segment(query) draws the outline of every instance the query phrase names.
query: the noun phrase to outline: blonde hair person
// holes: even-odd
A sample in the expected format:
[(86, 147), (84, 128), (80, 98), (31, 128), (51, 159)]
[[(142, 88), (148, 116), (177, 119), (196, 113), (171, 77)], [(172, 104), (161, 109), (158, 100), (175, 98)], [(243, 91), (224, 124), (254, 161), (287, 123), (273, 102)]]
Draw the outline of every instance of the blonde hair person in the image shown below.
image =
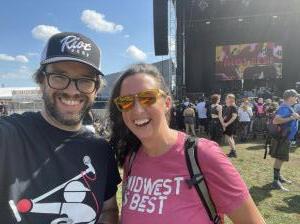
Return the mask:
[(236, 148), (234, 137), (234, 136), (236, 133), (237, 128), (237, 124), (238, 110), (235, 103), (235, 95), (233, 94), (228, 94), (226, 97), (225, 101), (226, 105), (223, 115), (224, 119), (223, 127), (224, 129), (225, 140), (228, 145), (229, 145), (231, 149), (229, 155), (228, 153), (228, 157), (237, 157)]
[(239, 125), (241, 131), (239, 136), (241, 141), (244, 142), (247, 140), (252, 116), (253, 116), (253, 112), (249, 102), (248, 99), (244, 99), (244, 100), (238, 110)]

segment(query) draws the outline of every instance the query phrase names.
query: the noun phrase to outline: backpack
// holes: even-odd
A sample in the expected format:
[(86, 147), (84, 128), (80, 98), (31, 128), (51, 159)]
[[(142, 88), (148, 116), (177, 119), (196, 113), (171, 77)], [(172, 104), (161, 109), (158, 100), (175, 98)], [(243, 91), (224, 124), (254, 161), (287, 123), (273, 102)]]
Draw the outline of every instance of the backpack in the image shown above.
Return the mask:
[[(283, 126), (283, 124), (274, 124), (273, 122), (276, 115), (275, 113), (274, 115), (270, 117), (267, 121), (267, 130), (269, 135), (273, 138), (278, 139), (282, 139), (288, 137), (289, 131), (290, 131), (289, 128)], [(289, 109), (291, 113), (293, 113), (293, 109), (292, 108), (287, 106), (282, 106)]]
[(265, 109), (263, 104), (261, 105), (257, 104), (255, 105), (256, 109), (256, 114), (259, 116), (261, 116), (265, 114), (264, 108)]
[[(188, 136), (186, 140), (184, 145), (185, 149), (185, 156), (186, 162), (191, 179), (187, 179), (186, 182), (190, 188), (195, 187), (196, 190), (202, 203), (205, 208), (208, 215), (211, 221), (215, 224), (223, 224), (224, 222), (223, 217), (220, 217), (216, 210), (216, 208), (212, 200), (205, 180), (198, 162), (197, 155), (197, 148), (198, 138)], [(132, 165), (136, 155), (136, 152), (132, 151), (129, 156), (128, 163), (128, 169), (127, 176), (129, 176), (131, 172)]]

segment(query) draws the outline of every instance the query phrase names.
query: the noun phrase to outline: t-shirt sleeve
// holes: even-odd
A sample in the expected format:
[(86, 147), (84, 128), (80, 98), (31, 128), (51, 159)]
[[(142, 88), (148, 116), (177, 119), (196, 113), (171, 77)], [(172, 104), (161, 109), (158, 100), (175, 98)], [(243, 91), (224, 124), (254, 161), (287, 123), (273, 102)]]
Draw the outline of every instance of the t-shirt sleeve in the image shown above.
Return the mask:
[(233, 106), (232, 109), (232, 114), (238, 114), (238, 108), (235, 106)]
[(276, 115), (277, 115), (283, 118), (289, 117), (291, 114), (291, 112), (289, 108), (287, 107), (279, 107), (279, 108), (276, 113)]
[(121, 179), (118, 168), (116, 160), (112, 149), (110, 147), (108, 154), (108, 167), (107, 172), (108, 172), (107, 176), (106, 187), (105, 193), (104, 200), (105, 201), (109, 199), (115, 195), (118, 189), (118, 185), (121, 181)]
[(232, 164), (216, 143), (205, 139), (201, 139), (198, 144), (198, 160), (206, 182), (211, 196), (216, 206), (218, 212), (224, 214), (228, 214), (239, 208), (242, 204), (250, 195), (246, 185), (242, 179), (239, 173)]

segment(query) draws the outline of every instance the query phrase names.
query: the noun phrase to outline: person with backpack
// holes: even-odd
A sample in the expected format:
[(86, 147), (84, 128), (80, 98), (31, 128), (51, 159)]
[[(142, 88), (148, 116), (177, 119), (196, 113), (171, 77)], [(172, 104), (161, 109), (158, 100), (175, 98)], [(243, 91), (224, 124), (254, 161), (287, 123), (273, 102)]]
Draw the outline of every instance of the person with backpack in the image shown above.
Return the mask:
[[(255, 205), (242, 178), (216, 143), (205, 139), (192, 138), (183, 133), (170, 128), (168, 124), (169, 114), (172, 104), (171, 95), (158, 69), (152, 65), (146, 64), (136, 64), (124, 72), (114, 86), (109, 106), (109, 113), (111, 128), (110, 143), (116, 151), (118, 164), (124, 169), (123, 182), (121, 224), (153, 224), (178, 223), (201, 224), (221, 223), (221, 218), (225, 213), (234, 223), (253, 224), (265, 223)], [(202, 191), (203, 187), (207, 190)]]
[(283, 183), (291, 183), (291, 181), (283, 177), (280, 172), (282, 167), (283, 163), (289, 161), (289, 152), (290, 142), (294, 137), (297, 132), (298, 128), (298, 121), (300, 118), (299, 114), (294, 111), (292, 107), (296, 103), (299, 96), (296, 90), (292, 89), (288, 89), (283, 94), (283, 103), (279, 107), (273, 120), (273, 124), (278, 126), (276, 130), (273, 131), (273, 136), (271, 142), (270, 152), (270, 156), (275, 159), (273, 168), (274, 176), (273, 185), (272, 183), (273, 188), (278, 189), (285, 191), (289, 190), (283, 186)]
[(265, 130), (266, 116), (265, 118), (266, 113), (265, 110), (264, 99), (262, 98), (258, 98), (257, 103), (254, 104), (253, 110), (254, 114), (253, 131), (253, 137), (255, 140), (258, 135), (261, 136), (264, 134)]

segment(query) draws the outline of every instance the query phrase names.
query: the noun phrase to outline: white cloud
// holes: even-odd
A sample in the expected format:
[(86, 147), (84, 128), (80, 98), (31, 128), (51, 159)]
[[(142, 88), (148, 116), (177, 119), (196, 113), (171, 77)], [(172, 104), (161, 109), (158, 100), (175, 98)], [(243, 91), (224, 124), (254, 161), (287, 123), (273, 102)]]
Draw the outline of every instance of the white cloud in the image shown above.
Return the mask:
[(97, 12), (93, 10), (84, 10), (82, 13), (81, 17), (81, 21), (89, 28), (98, 32), (104, 32), (113, 33), (122, 31), (124, 28), (122, 25), (116, 24), (112, 22), (105, 20), (105, 15)]
[(0, 61), (8, 61), (15, 62), (28, 63), (29, 61), (27, 57), (23, 55), (17, 55), (16, 57), (5, 54), (0, 54)]
[(27, 57), (23, 55), (17, 55), (15, 58), (16, 61), (19, 62), (24, 63), (28, 63), (29, 61)]
[(7, 79), (27, 79), (31, 77), (34, 72), (34, 71), (29, 68), (30, 67), (24, 66), (20, 66), (19, 68), (14, 71), (8, 72), (0, 72), (0, 78)]
[(127, 49), (126, 51), (127, 55), (128, 55), (132, 58), (137, 61), (145, 61), (147, 57), (146, 53), (145, 53), (134, 45), (130, 45)]
[(0, 61), (13, 61), (16, 59), (14, 57), (4, 54), (0, 54)]
[(42, 25), (38, 25), (32, 29), (32, 33), (33, 37), (39, 40), (45, 41), (45, 42), (53, 35), (61, 32), (58, 28), (54, 26)]
[(124, 35), (124, 38), (129, 38), (130, 36), (131, 35), (128, 34)]

